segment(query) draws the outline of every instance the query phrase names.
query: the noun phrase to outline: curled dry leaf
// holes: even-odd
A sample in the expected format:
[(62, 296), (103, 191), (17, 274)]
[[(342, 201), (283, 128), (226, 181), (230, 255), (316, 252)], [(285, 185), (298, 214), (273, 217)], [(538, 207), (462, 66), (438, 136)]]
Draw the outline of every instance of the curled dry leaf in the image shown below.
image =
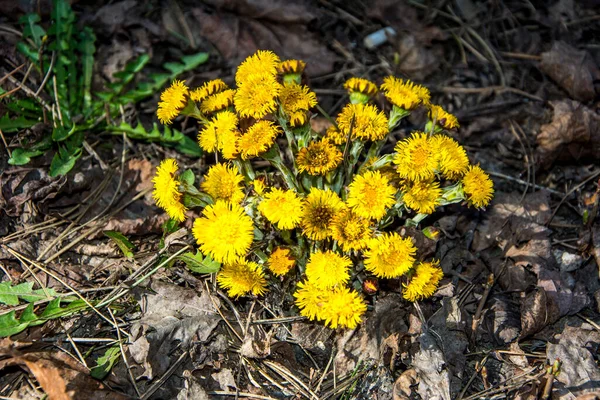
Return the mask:
[(542, 53), (540, 66), (541, 70), (549, 76), (560, 86), (567, 91), (572, 98), (582, 102), (586, 102), (594, 99), (598, 95), (598, 91), (593, 82), (600, 80), (600, 72), (593, 59), (588, 52), (578, 50), (564, 42), (560, 41), (555, 41), (550, 51)]
[(418, 383), (418, 378), (417, 374), (415, 370), (411, 368), (403, 372), (397, 379), (394, 385), (393, 400), (410, 400), (412, 393), (412, 387)]
[(576, 101), (569, 100), (550, 102), (554, 110), (552, 122), (541, 126), (537, 139), (539, 160), (543, 168), (549, 168), (554, 161), (566, 161), (592, 159), (598, 160), (598, 155), (600, 151), (600, 116), (591, 109)]

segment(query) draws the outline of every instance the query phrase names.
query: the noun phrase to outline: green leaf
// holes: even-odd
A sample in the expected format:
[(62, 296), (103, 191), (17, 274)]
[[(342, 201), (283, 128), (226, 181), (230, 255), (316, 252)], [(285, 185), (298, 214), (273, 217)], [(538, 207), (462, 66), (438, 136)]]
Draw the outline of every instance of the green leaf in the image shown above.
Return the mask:
[(128, 239), (127, 237), (116, 231), (103, 231), (104, 235), (108, 237), (114, 241), (119, 248), (127, 258), (132, 259), (134, 254), (131, 250), (135, 247)]
[(193, 55), (190, 55), (182, 57), (182, 62), (184, 63), (185, 67), (186, 70), (190, 70), (194, 69), (208, 60), (209, 56), (209, 54), (205, 52), (201, 52)]
[(33, 302), (46, 299), (50, 296), (54, 297), (57, 295), (54, 289), (45, 289), (47, 290), (39, 289), (33, 290), (33, 282), (27, 282), (12, 286), (10, 282), (2, 282), (0, 285), (0, 303), (2, 303), (11, 306), (15, 306), (19, 304), (19, 298), (27, 302)]
[(53, 129), (52, 135), (52, 139), (56, 142), (62, 141), (67, 139), (77, 131), (76, 126), (77, 125), (74, 125), (69, 129), (63, 126), (59, 125)]
[(35, 320), (36, 324), (40, 324), (48, 320), (62, 317), (71, 315), (76, 313), (87, 308), (89, 306), (82, 300), (76, 300), (68, 304), (66, 307), (62, 308), (60, 306), (61, 298), (56, 298), (50, 302), (36, 321)]
[(88, 27), (85, 27), (80, 34), (80, 41), (78, 45), (78, 49), (81, 54), (81, 66), (82, 70), (80, 88), (81, 86), (81, 91), (80, 95), (83, 100), (83, 110), (86, 111), (90, 108), (92, 103), (91, 90), (91, 86), (93, 74), (94, 58), (94, 54), (96, 50), (94, 43), (95, 43), (96, 38), (92, 29)]
[(34, 62), (34, 63), (38, 63), (39, 61), (39, 54), (37, 50), (33, 49), (27, 44), (24, 42), (18, 42), (16, 46), (17, 50), (24, 55), (30, 60)]
[(203, 152), (199, 145), (198, 141), (193, 140), (184, 134), (181, 139), (175, 147), (176, 150), (181, 153), (189, 156), (194, 157), (200, 158), (202, 156)]
[(187, 252), (177, 257), (177, 259), (184, 262), (191, 271), (202, 274), (214, 273), (219, 271), (221, 264), (215, 261), (208, 256), (204, 257), (199, 251), (195, 254), (191, 252)]
[(101, 380), (105, 378), (108, 374), (114, 365), (119, 359), (121, 354), (119, 345), (114, 345), (106, 350), (106, 352), (102, 356), (97, 359), (97, 365), (91, 368), (91, 376), (96, 379)]
[(37, 14), (26, 14), (19, 19), (19, 23), (23, 24), (23, 37), (27, 38), (31, 38), (35, 45), (39, 48), (42, 44), (42, 38), (46, 33), (44, 29), (36, 23), (40, 22), (40, 16)]
[(180, 174), (179, 179), (187, 184), (191, 186), (194, 184), (195, 180), (195, 176), (193, 172), (194, 171), (187, 169), (189, 170), (186, 170), (182, 173)]
[(5, 114), (0, 120), (0, 130), (6, 133), (14, 132), (18, 131), (22, 129), (28, 128), (36, 124), (39, 121), (26, 119), (23, 115), (11, 120), (8, 114)]
[(59, 144), (59, 150), (54, 156), (51, 163), (49, 173), (50, 177), (55, 177), (59, 175), (66, 175), (74, 166), (77, 160), (82, 154), (82, 148), (71, 148), (68, 146), (63, 146)]
[(107, 127), (108, 131), (115, 134), (125, 132), (129, 138), (139, 140), (146, 140), (152, 142), (158, 142), (176, 144), (180, 143), (186, 136), (180, 132), (167, 126), (165, 126), (162, 134), (156, 122), (153, 125), (153, 129), (149, 131), (146, 130), (142, 124), (138, 122), (137, 126), (135, 128), (131, 125), (125, 122), (123, 122), (117, 126), (111, 126)]
[(30, 162), (32, 157), (36, 157), (43, 154), (45, 151), (35, 150), (29, 150), (21, 148), (17, 148), (12, 151), (11, 158), (9, 158), (8, 163), (11, 165), (24, 165)]
[[(21, 322), (15, 318), (15, 311), (13, 310), (8, 313), (0, 315), (0, 337), (7, 337), (13, 335), (22, 331), (29, 326), (29, 322)], [(33, 306), (31, 303), (30, 305), (32, 308)]]

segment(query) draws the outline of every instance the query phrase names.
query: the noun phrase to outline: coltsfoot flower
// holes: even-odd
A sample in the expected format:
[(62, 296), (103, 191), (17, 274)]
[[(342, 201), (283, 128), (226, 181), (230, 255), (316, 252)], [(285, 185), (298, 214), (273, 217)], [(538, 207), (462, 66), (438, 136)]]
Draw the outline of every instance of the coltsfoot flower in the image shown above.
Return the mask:
[(278, 188), (274, 188), (264, 196), (264, 200), (259, 204), (258, 209), (271, 223), (276, 224), (279, 229), (292, 229), (298, 226), (302, 218), (303, 202), (293, 190), (283, 190)]
[(237, 297), (251, 293), (258, 296), (263, 294), (267, 291), (266, 287), (267, 283), (261, 266), (254, 262), (248, 261), (241, 257), (224, 264), (217, 275), (217, 281), (220, 287), (227, 289), (229, 297)]
[(275, 275), (279, 276), (287, 274), (290, 270), (295, 264), (295, 260), (290, 254), (290, 250), (286, 248), (277, 247), (279, 248), (274, 249), (269, 258), (267, 263), (269, 268)]
[(416, 268), (414, 274), (409, 283), (404, 285), (403, 296), (406, 299), (413, 302), (419, 300), (430, 297), (434, 294), (437, 289), (439, 282), (443, 276), (442, 269), (438, 267), (439, 262), (432, 262), (420, 263)]
[(394, 195), (396, 191), (394, 187), (390, 185), (389, 180), (378, 171), (366, 171), (364, 174), (356, 176), (350, 185), (347, 202), (354, 212), (360, 217), (378, 220), (385, 216), (387, 209), (395, 203)]
[(399, 141), (396, 145), (393, 161), (401, 178), (407, 179), (413, 181), (427, 180), (434, 178), (438, 163), (435, 152), (429, 137), (424, 132), (413, 132), (410, 138)]
[[(235, 143), (239, 135), (238, 128), (238, 118), (235, 113), (226, 110), (218, 113), (200, 130), (198, 137), (198, 141), (201, 148), (208, 153), (213, 153), (218, 149), (224, 153), (231, 153), (234, 157), (236, 152), (235, 148), (232, 150), (227, 148), (226, 144), (233, 138), (233, 142)], [(228, 157), (224, 155), (226, 158), (231, 159), (232, 157)]]
[(225, 82), (220, 79), (216, 79), (205, 82), (202, 86), (190, 91), (190, 98), (196, 102), (200, 102), (210, 96), (223, 91), (230, 88)]
[(157, 116), (161, 123), (166, 124), (170, 124), (177, 117), (187, 104), (189, 93), (189, 89), (183, 81), (174, 80), (170, 87), (163, 92), (160, 97), (161, 101), (158, 103)]
[(415, 260), (416, 248), (410, 238), (403, 238), (395, 232), (391, 233), (385, 233), (369, 241), (368, 250), (364, 252), (365, 262), (364, 260), (365, 268), (376, 276), (383, 278), (397, 278), (407, 273), (412, 267)]
[(433, 136), (430, 140), (433, 150), (438, 163), (438, 169), (446, 179), (458, 179), (466, 172), (469, 165), (469, 161), (466, 152), (463, 147), (458, 144), (453, 138), (441, 134)]
[(409, 184), (405, 187), (405, 191), (403, 197), (404, 204), (409, 208), (421, 214), (430, 214), (434, 212), (436, 207), (440, 204), (441, 200), (442, 191), (439, 186), (439, 182), (435, 181), (420, 181)]
[(275, 111), (277, 106), (276, 100), (281, 90), (281, 84), (278, 83), (274, 75), (263, 74), (259, 75), (250, 76), (244, 84), (238, 87), (234, 96), (234, 102), (237, 112), (243, 117), (251, 117), (257, 119), (263, 118), (268, 114)]
[(226, 89), (226, 90), (219, 92), (209, 96), (202, 101), (200, 105), (200, 111), (205, 114), (212, 114), (216, 112), (224, 110), (232, 106), (234, 101), (234, 96), (236, 92), (234, 89)]
[(430, 107), (429, 114), (430, 120), (435, 122), (439, 125), (446, 129), (451, 129), (459, 127), (459, 124), (457, 119), (454, 115), (447, 112), (439, 105), (431, 105)]
[(305, 198), (303, 204), (303, 208), (301, 224), (304, 235), (313, 240), (323, 240), (332, 234), (332, 222), (335, 215), (343, 209), (345, 205), (336, 193), (332, 191), (319, 189), (313, 187), (310, 192)]
[(176, 176), (178, 169), (177, 162), (173, 159), (164, 159), (157, 168), (156, 174), (152, 181), (154, 185), (153, 197), (157, 205), (165, 210), (169, 217), (182, 222), (185, 218), (185, 213), (186, 209), (181, 202), (182, 194), (179, 189), (180, 183)]
[(327, 298), (331, 291), (324, 290), (317, 286), (313, 283), (308, 281), (303, 282), (299, 282), (294, 296), (296, 299), (295, 304), (299, 307), (301, 315), (306, 317), (310, 320), (323, 320), (324, 316), (322, 310), (325, 305)]
[(324, 175), (333, 170), (339, 165), (342, 160), (342, 154), (340, 150), (326, 140), (320, 140), (300, 149), (296, 157), (299, 172), (306, 172), (311, 175)]
[(349, 269), (352, 264), (351, 260), (345, 256), (341, 256), (331, 251), (319, 252), (312, 253), (306, 267), (305, 271), (308, 281), (319, 287), (324, 289), (333, 287), (340, 284), (345, 284), (349, 278)]
[(237, 146), (239, 153), (244, 160), (253, 158), (267, 151), (274, 143), (276, 137), (281, 131), (279, 126), (270, 121), (264, 120), (260, 120), (255, 123), (238, 139)]
[(366, 103), (377, 93), (378, 89), (376, 84), (366, 79), (362, 78), (352, 77), (345, 82), (344, 87), (349, 93), (351, 103)]
[(411, 110), (422, 104), (428, 105), (430, 101), (430, 94), (428, 89), (424, 87), (407, 80), (400, 79), (389, 75), (388, 77), (384, 78), (384, 82), (381, 86), (381, 89), (387, 99), (394, 105), (406, 110)]
[(243, 190), (240, 185), (243, 181), (243, 177), (234, 166), (232, 167), (225, 164), (217, 164), (212, 166), (204, 177), (204, 181), (200, 185), (203, 190), (212, 197), (214, 201), (222, 200), (238, 204), (241, 202), (245, 195)]
[(389, 131), (388, 126), (388, 120), (384, 113), (375, 106), (368, 104), (347, 104), (337, 117), (337, 124), (343, 135), (347, 136), (351, 133), (352, 138), (358, 138), (364, 140), (378, 141), (386, 137)]
[(274, 52), (266, 50), (258, 50), (258, 51), (244, 60), (238, 68), (235, 77), (237, 87), (245, 85), (256, 76), (270, 76), (274, 78), (277, 73), (277, 69), (280, 64), (280, 59)]
[(342, 327), (351, 329), (355, 329), (361, 321), (361, 317), (365, 313), (367, 308), (365, 303), (357, 292), (341, 286), (336, 288), (328, 295), (321, 312), (322, 313), (325, 324), (332, 328)]
[(466, 194), (468, 203), (478, 208), (484, 207), (489, 204), (493, 196), (494, 191), (493, 188), (493, 183), (487, 174), (478, 166), (470, 166), (468, 170), (463, 177), (462, 182), (465, 194)]
[(198, 243), (202, 252), (209, 255), (215, 260), (219, 262), (227, 262), (231, 263), (241, 256), (245, 256), (250, 247), (254, 237), (253, 224), (252, 220), (245, 212), (241, 206), (220, 200), (214, 204), (207, 206), (203, 212), (204, 216), (195, 220), (193, 227), (192, 232)]
[(331, 235), (333, 239), (337, 241), (344, 251), (358, 250), (365, 249), (372, 234), (369, 223), (369, 219), (360, 217), (351, 210), (349, 209), (345, 209), (334, 216), (332, 223), (332, 230)]

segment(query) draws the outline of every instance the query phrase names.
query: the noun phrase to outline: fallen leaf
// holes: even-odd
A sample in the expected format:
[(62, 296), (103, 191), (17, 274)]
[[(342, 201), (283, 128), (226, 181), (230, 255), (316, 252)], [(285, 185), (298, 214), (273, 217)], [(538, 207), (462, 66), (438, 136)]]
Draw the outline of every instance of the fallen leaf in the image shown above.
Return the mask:
[(450, 394), (450, 376), (448, 370), (445, 368), (446, 364), (446, 360), (438, 344), (434, 335), (428, 332), (424, 332), (419, 338), (420, 346), (420, 350), (414, 355), (413, 359), (412, 366), (416, 371), (419, 378), (418, 392), (422, 399), (438, 400), (447, 400), (452, 398)]
[(598, 90), (595, 86), (595, 81), (600, 80), (600, 72), (593, 59), (588, 52), (576, 49), (565, 42), (559, 41), (555, 41), (550, 51), (541, 54), (541, 58), (540, 69), (549, 76), (560, 86), (567, 91), (572, 98), (582, 102), (586, 102), (594, 99), (598, 94)]
[(556, 359), (560, 359), (562, 363), (557, 380), (562, 383), (569, 392), (576, 395), (580, 395), (598, 390), (598, 382), (600, 382), (600, 369), (597, 364), (595, 358), (597, 351), (597, 344), (600, 343), (600, 333), (587, 324), (580, 327), (566, 326), (561, 334), (557, 344), (549, 343), (547, 347), (547, 359), (549, 364), (553, 364)]
[(543, 288), (536, 288), (526, 296), (521, 305), (521, 329), (520, 338), (524, 338), (543, 329), (545, 326), (557, 321), (560, 317), (558, 307), (551, 296), (549, 296)]
[(251, 325), (243, 339), (243, 342), (240, 349), (240, 354), (245, 357), (250, 358), (265, 358), (269, 356), (271, 352), (271, 334), (267, 334), (262, 327), (255, 325)]
[(314, 18), (313, 12), (305, 7), (311, 7), (302, 1), (298, 3), (261, 1), (243, 1), (235, 2), (213, 1), (220, 9), (211, 14), (200, 8), (193, 8), (192, 13), (199, 22), (201, 35), (207, 38), (232, 65), (237, 65), (245, 58), (259, 49), (268, 49), (274, 51), (283, 59), (303, 59), (307, 64), (306, 72), (309, 76), (322, 75), (333, 72), (333, 65), (337, 58), (316, 35), (308, 30), (307, 23)]
[(18, 167), (12, 167), (0, 173), (0, 207), (8, 216), (17, 217), (22, 214), (24, 203), (28, 201), (34, 201), (38, 207), (44, 207), (46, 201), (55, 198), (67, 182), (67, 177), (64, 176), (55, 178), (50, 177), (44, 168), (37, 169)]
[(576, 101), (566, 100), (549, 102), (553, 108), (553, 117), (552, 122), (542, 125), (536, 139), (538, 146), (538, 160), (543, 168), (548, 168), (556, 161), (566, 162), (575, 160), (596, 159), (600, 149), (600, 116), (593, 110)]
[(413, 391), (412, 386), (418, 385), (418, 376), (415, 370), (412, 368), (405, 371), (399, 376), (394, 384), (393, 400), (410, 400)]
[(518, 302), (514, 301), (507, 293), (499, 293), (493, 292), (486, 303), (479, 330), (484, 331), (499, 345), (504, 345), (513, 342), (519, 335), (521, 328), (521, 319)]

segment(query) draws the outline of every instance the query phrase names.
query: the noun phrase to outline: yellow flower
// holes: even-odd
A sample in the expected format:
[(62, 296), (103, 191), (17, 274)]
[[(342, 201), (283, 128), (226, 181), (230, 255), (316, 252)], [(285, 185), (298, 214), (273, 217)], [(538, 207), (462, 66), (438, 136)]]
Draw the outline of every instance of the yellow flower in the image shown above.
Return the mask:
[(303, 126), (308, 122), (308, 111), (304, 110), (297, 110), (299, 111), (292, 112), (289, 116), (289, 125), (293, 128)]
[(333, 328), (342, 327), (351, 329), (355, 329), (361, 321), (361, 317), (366, 311), (366, 305), (357, 292), (344, 287), (337, 287), (328, 295), (321, 311), (325, 324)]
[(280, 60), (278, 56), (271, 51), (259, 50), (258, 51), (244, 60), (240, 65), (237, 70), (235, 78), (237, 86), (241, 86), (246, 84), (254, 77), (262, 75), (270, 75), (274, 77), (276, 75)]
[(239, 139), (237, 145), (242, 158), (244, 160), (252, 158), (268, 150), (273, 144), (277, 135), (280, 133), (280, 128), (271, 121), (261, 120), (251, 126)]
[(236, 90), (232, 89), (228, 89), (221, 92), (212, 95), (203, 100), (200, 105), (200, 111), (205, 114), (211, 114), (225, 109), (233, 105), (234, 97)]
[(411, 137), (398, 142), (394, 150), (396, 153), (392, 161), (397, 165), (397, 170), (400, 177), (414, 181), (433, 179), (437, 166), (437, 159), (430, 140), (426, 134), (422, 132), (413, 132)]
[(465, 174), (462, 180), (463, 188), (468, 200), (469, 204), (479, 208), (483, 207), (489, 204), (493, 196), (494, 191), (493, 188), (493, 183), (487, 174), (478, 166), (470, 166), (468, 170)]
[(429, 112), (430, 119), (446, 129), (450, 129), (459, 127), (458, 119), (453, 115), (445, 111), (441, 106), (437, 105), (431, 105)]
[(216, 164), (209, 169), (208, 173), (204, 177), (204, 181), (200, 184), (201, 188), (215, 200), (222, 200), (238, 204), (244, 199), (245, 195), (243, 190), (240, 184), (243, 180), (243, 176), (239, 174), (236, 168), (227, 166), (226, 164)]
[(334, 216), (332, 223), (332, 238), (338, 242), (344, 251), (360, 250), (366, 247), (371, 236), (371, 231), (369, 227), (369, 220), (359, 217), (349, 209), (345, 209)]
[(389, 180), (378, 171), (366, 171), (364, 174), (355, 176), (354, 181), (350, 184), (347, 202), (348, 204), (358, 216), (378, 220), (384, 217), (388, 208), (395, 203), (395, 197), (396, 189), (389, 184)]
[(440, 204), (442, 192), (439, 186), (439, 182), (433, 181), (419, 181), (408, 185), (404, 190), (403, 201), (407, 207), (421, 214), (430, 214), (434, 212), (436, 207)]
[(304, 70), (306, 66), (305, 61), (292, 59), (290, 60), (286, 60), (280, 63), (277, 68), (277, 72), (280, 74), (301, 74)]
[(434, 135), (431, 139), (430, 139), (433, 151), (437, 159), (438, 164), (438, 168), (446, 179), (458, 179), (465, 173), (469, 165), (469, 161), (466, 152), (463, 147), (458, 144), (455, 140), (445, 135)]
[(331, 142), (336, 145), (342, 145), (346, 143), (348, 138), (348, 136), (343, 134), (340, 130), (335, 127), (335, 125), (331, 125), (327, 130), (325, 135), (325, 139), (329, 140)]
[(252, 220), (239, 205), (219, 200), (215, 204), (207, 206), (204, 210), (204, 217), (195, 219), (192, 232), (203, 253), (208, 254), (215, 260), (219, 262), (234, 262), (237, 257), (245, 255), (250, 247), (254, 237), (253, 224)]
[(341, 256), (331, 251), (319, 252), (312, 253), (306, 267), (305, 271), (308, 281), (322, 289), (331, 288), (339, 284), (345, 284), (349, 279), (349, 269), (352, 264), (351, 260), (345, 256)]
[(413, 265), (415, 260), (416, 248), (410, 238), (403, 238), (395, 232), (391, 233), (384, 233), (380, 236), (369, 240), (369, 249), (364, 252), (365, 261), (364, 262), (366, 269), (378, 277), (385, 278), (397, 278), (407, 273)]
[(377, 85), (370, 81), (362, 78), (353, 77), (345, 81), (344, 88), (348, 90), (350, 98), (351, 103), (366, 103), (376, 94), (378, 90)]
[(198, 140), (201, 148), (206, 152), (211, 153), (218, 149), (223, 150), (223, 140), (232, 134), (236, 135), (238, 122), (237, 116), (232, 111), (222, 111), (215, 115), (204, 127), (199, 133)]
[(353, 139), (359, 138), (359, 139), (376, 141), (385, 138), (388, 133), (388, 119), (382, 111), (378, 110), (376, 106), (365, 104), (347, 104), (337, 117), (337, 124), (343, 135), (347, 137), (351, 133)]
[(279, 94), (279, 100), (285, 113), (289, 115), (294, 112), (300, 110), (308, 110), (317, 104), (317, 99), (315, 93), (310, 90), (307, 86), (293, 83), (284, 84)]
[(170, 87), (163, 92), (160, 97), (161, 101), (158, 103), (157, 116), (161, 123), (166, 124), (170, 124), (180, 113), (186, 106), (189, 93), (188, 87), (181, 81), (175, 80)]
[(296, 157), (299, 172), (306, 172), (311, 175), (324, 175), (333, 170), (339, 165), (342, 160), (342, 153), (333, 145), (326, 140), (323, 140), (314, 142), (299, 150)]
[(182, 193), (179, 190), (180, 181), (174, 176), (177, 172), (178, 168), (177, 162), (173, 159), (164, 159), (157, 168), (156, 174), (152, 181), (154, 185), (153, 197), (159, 207), (163, 208), (168, 213), (169, 217), (182, 222), (185, 218), (185, 213), (186, 209), (181, 202)]
[(443, 278), (443, 273), (437, 262), (425, 263), (421, 263), (416, 267), (415, 272), (409, 284), (408, 285), (404, 284), (404, 288), (403, 297), (408, 300), (414, 302), (414, 301), (430, 297), (434, 294), (438, 286), (439, 282)]
[(390, 76), (384, 78), (384, 82), (381, 86), (381, 89), (388, 100), (396, 106), (406, 110), (411, 110), (422, 104), (428, 105), (430, 101), (430, 94), (428, 89), (422, 86), (415, 84), (408, 80), (405, 81), (401, 79)]
[(265, 183), (263, 178), (258, 178), (253, 180), (252, 185), (254, 190), (257, 195), (261, 196), (264, 194), (266, 187), (265, 188)]
[(202, 86), (195, 89), (190, 92), (190, 97), (194, 102), (200, 102), (210, 96), (223, 91), (224, 90), (229, 89), (228, 85), (220, 79), (215, 79), (204, 83)]
[(304, 282), (299, 282), (297, 286), (297, 291), (293, 294), (296, 299), (295, 303), (300, 309), (300, 314), (312, 320), (323, 320), (324, 318), (322, 311), (327, 301), (327, 298), (330, 292), (317, 287), (314, 283), (306, 281)]
[(279, 229), (292, 229), (298, 226), (302, 217), (302, 201), (293, 190), (288, 190), (285, 191), (278, 188), (273, 188), (269, 193), (264, 196), (264, 200), (259, 204), (258, 209), (271, 223), (276, 224)]
[(239, 153), (239, 149), (238, 144), (241, 137), (239, 130), (235, 129), (236, 130), (225, 131), (223, 135), (219, 136), (218, 144), (224, 158), (231, 160), (236, 158)]
[(279, 94), (281, 87), (274, 76), (262, 74), (250, 77), (248, 81), (237, 89), (234, 98), (234, 104), (239, 114), (243, 117), (251, 117), (259, 119), (276, 110), (277, 104), (276, 99)]
[(295, 258), (291, 257), (289, 249), (283, 248), (278, 247), (273, 251), (269, 257), (268, 264), (269, 268), (274, 274), (278, 276), (285, 275), (295, 264)]
[(247, 261), (241, 257), (224, 264), (217, 275), (217, 281), (220, 287), (227, 289), (229, 297), (237, 297), (251, 293), (258, 296), (263, 294), (267, 291), (266, 287), (267, 283), (262, 269), (257, 263)]
[(331, 226), (334, 216), (346, 206), (335, 192), (328, 190), (322, 190), (313, 187), (304, 200), (303, 205), (303, 211), (301, 223), (304, 235), (313, 240), (322, 240), (331, 235), (332, 226)]

